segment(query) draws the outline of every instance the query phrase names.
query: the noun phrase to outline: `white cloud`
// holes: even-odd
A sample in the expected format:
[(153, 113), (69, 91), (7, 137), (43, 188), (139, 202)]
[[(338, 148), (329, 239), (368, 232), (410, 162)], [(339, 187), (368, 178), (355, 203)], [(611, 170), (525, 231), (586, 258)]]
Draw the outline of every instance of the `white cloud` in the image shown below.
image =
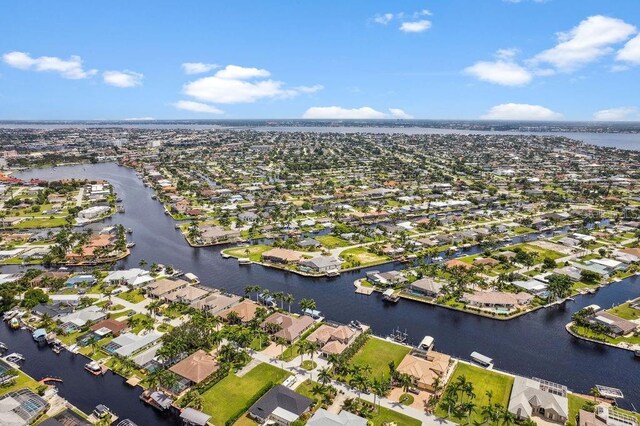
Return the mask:
[(302, 93), (306, 93), (308, 94), (317, 92), (324, 89), (324, 86), (319, 84), (315, 84), (317, 85), (307, 86), (298, 86), (293, 89), (296, 91)]
[(503, 120), (555, 120), (561, 118), (562, 114), (553, 111), (545, 107), (537, 105), (512, 103), (507, 103), (494, 106), (487, 113), (481, 117), (482, 119)]
[(382, 25), (386, 25), (394, 19), (394, 14), (392, 13), (385, 13), (380, 15), (376, 15), (373, 19), (374, 22)]
[(600, 15), (596, 15), (587, 18), (568, 32), (557, 33), (558, 44), (554, 47), (538, 54), (531, 60), (531, 64), (547, 63), (564, 72), (569, 72), (613, 52), (612, 46), (626, 40), (632, 35), (636, 33), (636, 28), (620, 19)]
[(183, 63), (182, 66), (183, 71), (187, 74), (198, 74), (207, 72), (220, 67), (216, 64), (211, 64), (195, 62), (190, 62), (188, 63)]
[(640, 64), (640, 35), (638, 35), (627, 42), (622, 49), (617, 52), (616, 60), (628, 62), (634, 64)]
[(24, 70), (31, 70), (41, 72), (53, 72), (57, 73), (64, 78), (71, 79), (83, 79), (88, 78), (96, 74), (98, 70), (87, 70), (83, 69), (83, 65), (81, 57), (74, 55), (65, 60), (57, 57), (46, 56), (36, 57), (31, 57), (29, 53), (14, 51), (3, 54), (3, 61), (12, 67)]
[(389, 114), (379, 111), (367, 106), (356, 108), (345, 108), (337, 106), (331, 106), (327, 107), (311, 107), (303, 114), (303, 118), (310, 119), (382, 119), (386, 118), (407, 119), (412, 119), (413, 116), (398, 108), (389, 108)]
[(528, 84), (532, 79), (532, 75), (528, 70), (517, 64), (510, 61), (499, 60), (494, 62), (484, 61), (478, 62), (464, 70), (465, 73), (473, 76), (483, 81), (506, 86), (518, 86)]
[(127, 70), (122, 71), (105, 71), (103, 74), (103, 79), (106, 84), (122, 88), (128, 88), (137, 86), (142, 84), (143, 74)]
[(414, 117), (403, 110), (398, 108), (389, 108), (390, 113), (393, 118), (404, 119), (413, 119)]
[(264, 69), (244, 67), (233, 65), (227, 65), (225, 68), (219, 71), (214, 75), (219, 78), (238, 80), (246, 80), (256, 78), (265, 78), (270, 76), (270, 72)]
[(515, 48), (506, 48), (504, 49), (500, 49), (496, 51), (495, 56), (503, 60), (512, 60), (520, 51), (519, 49)]
[(262, 69), (228, 65), (211, 76), (201, 78), (186, 84), (183, 88), (183, 92), (187, 95), (204, 102), (227, 104), (244, 103), (252, 103), (262, 99), (285, 98), (294, 97), (301, 93), (313, 93), (323, 89), (322, 85), (300, 86), (292, 88), (286, 88), (283, 82), (265, 78), (271, 75), (269, 71)]
[(431, 21), (424, 19), (426, 20), (422, 20), (410, 22), (403, 22), (400, 27), (400, 30), (407, 33), (416, 33), (423, 32), (429, 29), (432, 25)]
[(184, 110), (202, 113), (221, 114), (225, 113), (223, 111), (213, 106), (198, 102), (182, 100), (175, 103), (174, 106), (179, 109)]
[(593, 116), (594, 120), (601, 121), (625, 121), (640, 120), (640, 110), (636, 107), (620, 107), (618, 108), (614, 108), (601, 110), (596, 112)]
[(349, 109), (336, 106), (331, 106), (327, 107), (311, 107), (303, 114), (303, 118), (310, 119), (378, 119), (385, 118), (386, 114), (369, 107), (365, 107)]

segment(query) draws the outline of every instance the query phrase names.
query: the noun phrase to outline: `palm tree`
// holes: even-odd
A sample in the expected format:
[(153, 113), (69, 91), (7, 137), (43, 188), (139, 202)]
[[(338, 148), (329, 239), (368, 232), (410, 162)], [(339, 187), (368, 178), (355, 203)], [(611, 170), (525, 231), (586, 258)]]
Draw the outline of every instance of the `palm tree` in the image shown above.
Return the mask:
[(323, 368), (319, 370), (318, 374), (318, 378), (319, 382), (323, 385), (326, 385), (331, 380), (331, 376), (328, 368)]
[(515, 416), (507, 409), (503, 409), (502, 414), (501, 412), (502, 424), (504, 426), (510, 426), (515, 424), (515, 420), (516, 420)]
[(597, 401), (597, 398), (601, 396), (601, 394), (598, 388), (594, 386), (594, 387), (591, 388), (589, 392), (594, 398), (594, 401)]
[(315, 300), (311, 299), (301, 299), (299, 303), (300, 308), (304, 311), (306, 310), (311, 311), (315, 310), (317, 307)]
[(470, 417), (472, 412), (475, 412), (476, 405), (470, 400), (463, 404), (462, 408), (464, 413), (466, 413), (467, 417), (467, 425), (471, 425)]
[(412, 377), (409, 374), (403, 373), (399, 375), (398, 380), (399, 383), (402, 388), (404, 393), (408, 392), (413, 383)]
[(283, 292), (277, 292), (273, 294), (273, 297), (275, 301), (279, 301), (281, 306), (281, 310), (283, 310), (283, 307), (285, 295)]
[(288, 302), (288, 311), (290, 314), (291, 310), (291, 306), (292, 304), (295, 300), (294, 296), (291, 294), (286, 294), (284, 298), (284, 300), (287, 304)]
[(143, 266), (146, 266), (148, 262), (144, 259), (140, 259), (139, 264), (140, 267), (143, 268), (145, 267)]
[(376, 402), (376, 397), (378, 397), (378, 412), (380, 411), (381, 399), (384, 397), (388, 390), (388, 382), (382, 379), (374, 379), (372, 386), (373, 391), (374, 395), (374, 406)]

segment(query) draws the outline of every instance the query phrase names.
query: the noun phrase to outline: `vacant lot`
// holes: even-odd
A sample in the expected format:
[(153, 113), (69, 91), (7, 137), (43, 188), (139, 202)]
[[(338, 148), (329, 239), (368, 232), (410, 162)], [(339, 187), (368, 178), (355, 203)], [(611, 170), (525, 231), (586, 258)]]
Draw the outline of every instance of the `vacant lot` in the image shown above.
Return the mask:
[(290, 374), (285, 371), (267, 364), (262, 363), (258, 365), (241, 378), (231, 374), (222, 380), (202, 395), (203, 399), (203, 406), (202, 411), (212, 416), (211, 423), (217, 425), (223, 425), (240, 410), (246, 407), (253, 397), (268, 384), (275, 384), (280, 383)]
[(364, 366), (369, 365), (372, 369), (370, 377), (374, 378), (389, 377), (389, 364), (392, 360), (397, 367), (404, 357), (410, 352), (410, 348), (377, 338), (371, 337), (358, 353), (352, 359), (352, 364)]

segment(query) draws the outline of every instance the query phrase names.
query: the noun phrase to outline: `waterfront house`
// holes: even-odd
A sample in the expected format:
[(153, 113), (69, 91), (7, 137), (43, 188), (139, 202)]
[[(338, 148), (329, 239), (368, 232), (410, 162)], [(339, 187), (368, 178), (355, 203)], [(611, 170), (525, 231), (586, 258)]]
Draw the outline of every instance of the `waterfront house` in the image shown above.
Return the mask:
[(230, 312), (235, 312), (242, 323), (247, 323), (255, 318), (257, 310), (260, 306), (250, 300), (246, 299), (239, 303), (221, 312), (220, 312), (219, 316), (226, 320)]
[(73, 312), (73, 308), (69, 305), (65, 303), (55, 302), (51, 304), (44, 304), (40, 303), (33, 308), (32, 309), (31, 313), (39, 317), (46, 315), (50, 318), (55, 321), (72, 312)]
[(322, 246), (322, 244), (318, 241), (312, 238), (305, 238), (299, 241), (298, 241), (297, 245), (302, 248), (309, 248), (307, 249), (314, 248), (318, 248)]
[(18, 390), (6, 393), (0, 397), (0, 424), (10, 426), (26, 426), (34, 423), (36, 419), (46, 412), (50, 407), (49, 403), (37, 394), (27, 388), (23, 388)]
[(200, 237), (205, 244), (214, 244), (236, 240), (240, 238), (240, 231), (234, 229), (228, 230), (224, 228), (219, 226), (214, 226), (206, 225), (199, 228), (200, 232)]
[(424, 277), (413, 282), (408, 284), (408, 289), (412, 292), (429, 297), (438, 297), (443, 287), (443, 283), (431, 277)]
[(79, 329), (89, 323), (93, 323), (101, 320), (107, 317), (107, 313), (102, 310), (99, 306), (93, 305), (89, 306), (64, 316), (60, 318), (61, 327), (65, 333), (69, 333)]
[(603, 325), (609, 330), (609, 334), (616, 336), (624, 336), (629, 334), (638, 329), (639, 325), (635, 322), (624, 319), (606, 311), (602, 310), (594, 313), (591, 319), (592, 321)]
[(284, 264), (299, 263), (303, 257), (302, 253), (295, 251), (287, 249), (279, 248), (274, 248), (263, 253), (262, 254), (262, 260), (266, 262)]
[(113, 271), (108, 274), (104, 279), (104, 282), (113, 285), (125, 285), (136, 288), (144, 285), (154, 280), (149, 271), (138, 268), (132, 268), (127, 270)]
[(183, 303), (189, 305), (205, 297), (211, 293), (210, 291), (194, 286), (186, 286), (174, 292), (169, 293), (162, 297), (166, 301), (174, 303)]
[(359, 333), (349, 327), (343, 325), (339, 326), (335, 326), (327, 324), (323, 324), (312, 332), (305, 340), (318, 344), (320, 348), (321, 355), (328, 357), (331, 355), (339, 355), (353, 342)]
[(289, 343), (291, 343), (298, 339), (304, 332), (313, 325), (314, 321), (310, 316), (305, 315), (298, 317), (292, 315), (279, 312), (275, 312), (263, 321), (261, 325), (263, 329), (268, 330), (270, 326), (267, 324), (276, 324), (280, 329), (273, 334), (274, 337), (280, 337), (284, 339)]
[(215, 292), (217, 293), (211, 293), (203, 298), (197, 300), (191, 303), (191, 307), (205, 311), (215, 315), (226, 309), (227, 309), (237, 304), (241, 298), (235, 295), (229, 295)]
[(106, 214), (110, 211), (110, 207), (106, 206), (93, 206), (78, 212), (77, 217), (85, 221), (94, 219)]
[(295, 422), (298, 418), (309, 410), (313, 404), (313, 400), (305, 396), (301, 395), (282, 385), (277, 385), (272, 388), (250, 407), (247, 416), (261, 424), (270, 422), (277, 425), (288, 426)]
[(540, 417), (548, 421), (563, 424), (568, 420), (569, 412), (567, 394), (567, 387), (539, 379), (515, 376), (508, 405), (508, 409), (517, 419), (522, 420), (528, 418)]
[(401, 272), (393, 270), (387, 272), (371, 271), (366, 274), (367, 280), (376, 285), (383, 286), (394, 286), (402, 284), (406, 282), (407, 280)]
[(171, 293), (179, 290), (188, 286), (189, 284), (188, 282), (181, 279), (162, 279), (151, 283), (147, 285), (145, 289), (148, 295), (153, 298), (162, 298)]
[(533, 300), (533, 296), (530, 294), (522, 292), (518, 293), (512, 293), (497, 291), (478, 291), (474, 293), (466, 293), (460, 298), (460, 302), (483, 309), (495, 310), (496, 312), (506, 310), (510, 311), (519, 307), (527, 305)]
[(401, 374), (408, 374), (412, 379), (413, 385), (421, 390), (433, 391), (433, 383), (436, 378), (443, 379), (447, 374), (451, 360), (451, 356), (434, 351), (428, 351), (424, 356), (416, 354), (407, 354), (403, 359), (396, 369)]
[(219, 364), (214, 357), (210, 355), (203, 350), (199, 350), (185, 358), (168, 369), (180, 378), (177, 388), (181, 391), (192, 386), (199, 384), (220, 368)]
[(358, 416), (347, 411), (343, 410), (338, 414), (328, 412), (328, 411), (323, 408), (319, 408), (307, 422), (307, 426), (367, 426), (367, 419)]
[(161, 334), (153, 331), (142, 336), (131, 333), (124, 333), (104, 345), (103, 346), (103, 350), (111, 355), (116, 354), (124, 357), (128, 357), (152, 346), (160, 339)]
[(531, 294), (542, 297), (546, 297), (547, 293), (547, 283), (540, 281), (536, 279), (530, 279), (526, 281), (517, 280), (512, 283), (515, 286)]
[(579, 426), (638, 426), (638, 418), (632, 415), (627, 414), (616, 408), (601, 404), (596, 406), (594, 412), (583, 410), (579, 410)]
[(333, 271), (339, 271), (341, 267), (342, 263), (339, 259), (333, 256), (321, 256), (301, 261), (300, 264), (299, 269), (303, 271), (310, 271), (316, 273), (325, 273)]

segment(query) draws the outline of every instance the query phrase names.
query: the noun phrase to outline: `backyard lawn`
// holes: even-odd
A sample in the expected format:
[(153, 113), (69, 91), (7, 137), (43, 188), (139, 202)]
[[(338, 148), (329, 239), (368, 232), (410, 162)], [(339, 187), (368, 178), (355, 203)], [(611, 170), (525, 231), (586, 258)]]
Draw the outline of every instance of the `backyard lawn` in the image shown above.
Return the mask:
[(142, 290), (140, 289), (130, 291), (121, 293), (117, 295), (117, 297), (134, 304), (138, 303), (144, 300), (144, 295)]
[(607, 311), (620, 317), (631, 321), (636, 320), (640, 317), (640, 310), (632, 308), (630, 303), (625, 303), (610, 309)]
[(329, 249), (332, 249), (338, 247), (345, 247), (351, 244), (347, 241), (338, 237), (330, 235), (326, 235), (324, 236), (318, 236), (314, 238), (318, 241), (324, 246)]
[(347, 269), (353, 267), (363, 267), (383, 263), (390, 259), (385, 256), (380, 256), (367, 250), (367, 247), (354, 247), (344, 251), (339, 255), (346, 261), (342, 266), (343, 269)]
[(271, 383), (275, 384), (280, 383), (290, 374), (285, 371), (267, 364), (261, 363), (255, 367), (245, 375), (243, 377), (239, 377), (234, 374), (229, 375), (203, 394), (203, 406), (202, 411), (212, 416), (211, 423), (217, 425), (223, 425), (239, 411), (244, 408), (248, 409), (247, 405), (255, 395), (267, 385)]
[(254, 245), (252, 246), (243, 246), (227, 249), (222, 251), (222, 253), (227, 254), (233, 257), (240, 258), (244, 258), (248, 257), (252, 261), (257, 262), (261, 261), (261, 254), (273, 248), (267, 245)]
[(393, 360), (397, 367), (408, 352), (410, 352), (410, 348), (405, 346), (400, 345), (374, 337), (370, 337), (366, 344), (362, 348), (352, 359), (352, 364), (357, 365), (369, 365), (372, 369), (370, 378), (378, 378), (382, 376), (389, 377), (389, 362)]
[[(473, 391), (476, 396), (473, 401), (478, 409), (471, 416), (471, 420), (472, 424), (480, 424), (485, 422), (480, 412), (480, 407), (487, 405), (489, 401), (486, 392), (490, 390), (492, 394), (491, 404), (500, 403), (503, 407), (507, 407), (513, 383), (513, 378), (503, 374), (477, 367), (464, 363), (458, 363), (449, 381), (449, 385), (455, 382), (458, 376), (465, 376), (466, 379), (473, 384)], [(436, 415), (440, 417), (446, 418), (448, 414), (446, 408), (439, 404), (436, 410)], [(466, 417), (460, 418), (456, 418), (453, 414), (448, 420), (458, 423), (467, 423)]]
[(17, 371), (18, 375), (14, 383), (10, 385), (0, 386), (0, 395), (3, 395), (9, 392), (24, 388), (28, 388), (34, 391), (38, 386), (40, 384), (29, 376), (20, 371)]
[(420, 420), (410, 417), (398, 412), (382, 407), (381, 406), (379, 412), (376, 406), (372, 416), (368, 419), (370, 423), (374, 426), (382, 426), (388, 424), (393, 424), (407, 426), (419, 426), (423, 423)]

